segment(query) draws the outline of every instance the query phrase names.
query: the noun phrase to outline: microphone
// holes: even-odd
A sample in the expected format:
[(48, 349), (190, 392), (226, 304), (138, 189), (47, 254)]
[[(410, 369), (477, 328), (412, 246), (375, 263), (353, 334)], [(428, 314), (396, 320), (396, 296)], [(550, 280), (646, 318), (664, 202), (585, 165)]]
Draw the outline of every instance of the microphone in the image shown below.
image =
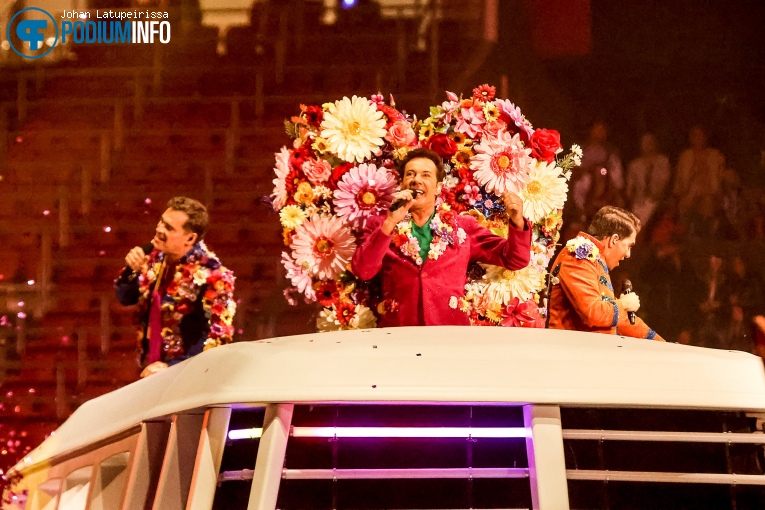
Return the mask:
[[(623, 283), (623, 294), (628, 294), (633, 292), (631, 280), (626, 279)], [(636, 321), (636, 315), (634, 311), (629, 311), (627, 313), (630, 324), (634, 325)]]
[[(395, 211), (404, 205), (408, 200), (404, 199), (399, 199), (392, 203), (389, 209), (390, 213), (391, 212)], [(420, 190), (410, 190), (413, 194), (412, 200), (416, 199), (419, 196), (424, 194), (424, 191)]]
[(141, 248), (145, 254), (146, 255), (148, 256), (155, 249), (153, 243), (149, 242), (142, 245), (141, 244)]

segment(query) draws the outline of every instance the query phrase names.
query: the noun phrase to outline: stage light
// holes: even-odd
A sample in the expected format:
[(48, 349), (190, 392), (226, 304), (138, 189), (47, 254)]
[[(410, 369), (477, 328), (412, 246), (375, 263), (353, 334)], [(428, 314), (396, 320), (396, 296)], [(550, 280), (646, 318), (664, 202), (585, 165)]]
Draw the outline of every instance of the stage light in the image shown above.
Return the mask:
[[(316, 438), (465, 438), (527, 438), (529, 433), (527, 428), (521, 427), (293, 427), (291, 431), (291, 437)], [(260, 438), (262, 434), (262, 428), (230, 430), (228, 436), (230, 440)]]

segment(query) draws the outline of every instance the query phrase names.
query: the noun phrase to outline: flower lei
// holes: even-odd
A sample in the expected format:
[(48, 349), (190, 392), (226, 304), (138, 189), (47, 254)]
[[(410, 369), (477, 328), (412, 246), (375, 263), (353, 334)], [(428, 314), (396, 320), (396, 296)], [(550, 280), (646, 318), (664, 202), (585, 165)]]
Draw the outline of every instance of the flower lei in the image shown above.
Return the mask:
[(566, 243), (566, 247), (577, 259), (582, 260), (586, 259), (592, 261), (598, 260), (599, 256), (599, 249), (592, 241), (582, 236), (578, 236), (575, 238), (570, 240)]
[[(456, 224), (456, 215), (451, 210), (450, 206), (442, 203), (431, 220), (429, 226), (433, 234), (428, 253), (428, 259), (436, 260), (443, 254), (449, 245), (461, 245), (466, 239), (466, 232)], [(410, 213), (396, 225), (391, 243), (398, 247), (405, 256), (412, 258), (417, 265), (421, 266), (424, 262), (421, 256), (419, 240), (412, 234), (412, 217)]]
[[(199, 242), (181, 259), (176, 267), (174, 276), (162, 297), (161, 310), (163, 350), (169, 359), (185, 354), (180, 329), (180, 321), (194, 309), (195, 302), (201, 297), (206, 318), (210, 321), (210, 330), (204, 346), (204, 350), (223, 344), (231, 342), (234, 330), (232, 322), (236, 309), (236, 304), (233, 298), (234, 282), (233, 273), (221, 264), (216, 255), (208, 250), (204, 242)], [(144, 306), (148, 301), (164, 260), (164, 253), (159, 253), (150, 259), (145, 269), (139, 276), (139, 292)]]

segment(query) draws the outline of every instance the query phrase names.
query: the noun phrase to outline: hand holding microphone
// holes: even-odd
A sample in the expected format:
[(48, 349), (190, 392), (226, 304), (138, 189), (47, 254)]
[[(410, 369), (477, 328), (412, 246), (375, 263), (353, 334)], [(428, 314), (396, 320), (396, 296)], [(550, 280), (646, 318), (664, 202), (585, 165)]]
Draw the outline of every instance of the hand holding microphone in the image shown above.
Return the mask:
[(389, 236), (395, 228), (396, 224), (404, 220), (414, 200), (425, 193), (421, 190), (408, 189), (404, 189), (394, 194), (393, 201), (389, 209), (389, 213), (385, 221), (381, 227), (383, 232)]
[(138, 272), (146, 262), (150, 253), (154, 250), (153, 244), (149, 242), (139, 247), (137, 246), (130, 250), (125, 259), (127, 266), (131, 268), (134, 272)]
[(406, 204), (424, 194), (423, 190), (411, 189), (407, 189), (397, 192), (394, 196), (394, 200), (389, 209), (390, 212), (394, 212)]
[(632, 285), (630, 280), (625, 280), (623, 285), (624, 291), (619, 299), (623, 307), (628, 313), (628, 318), (631, 325), (635, 325), (636, 317), (635, 312), (639, 309), (640, 305), (639, 297), (632, 291)]

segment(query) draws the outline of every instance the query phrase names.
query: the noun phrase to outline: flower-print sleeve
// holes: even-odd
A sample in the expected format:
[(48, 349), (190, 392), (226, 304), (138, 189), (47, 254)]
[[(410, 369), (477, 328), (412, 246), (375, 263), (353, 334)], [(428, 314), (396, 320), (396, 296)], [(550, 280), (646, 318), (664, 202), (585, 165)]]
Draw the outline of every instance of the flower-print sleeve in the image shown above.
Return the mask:
[(207, 279), (207, 287), (202, 298), (203, 307), (209, 322), (209, 333), (202, 350), (206, 350), (213, 347), (231, 342), (234, 332), (233, 319), (236, 312), (236, 303), (233, 296), (235, 279), (232, 271), (222, 266), (211, 272)]

